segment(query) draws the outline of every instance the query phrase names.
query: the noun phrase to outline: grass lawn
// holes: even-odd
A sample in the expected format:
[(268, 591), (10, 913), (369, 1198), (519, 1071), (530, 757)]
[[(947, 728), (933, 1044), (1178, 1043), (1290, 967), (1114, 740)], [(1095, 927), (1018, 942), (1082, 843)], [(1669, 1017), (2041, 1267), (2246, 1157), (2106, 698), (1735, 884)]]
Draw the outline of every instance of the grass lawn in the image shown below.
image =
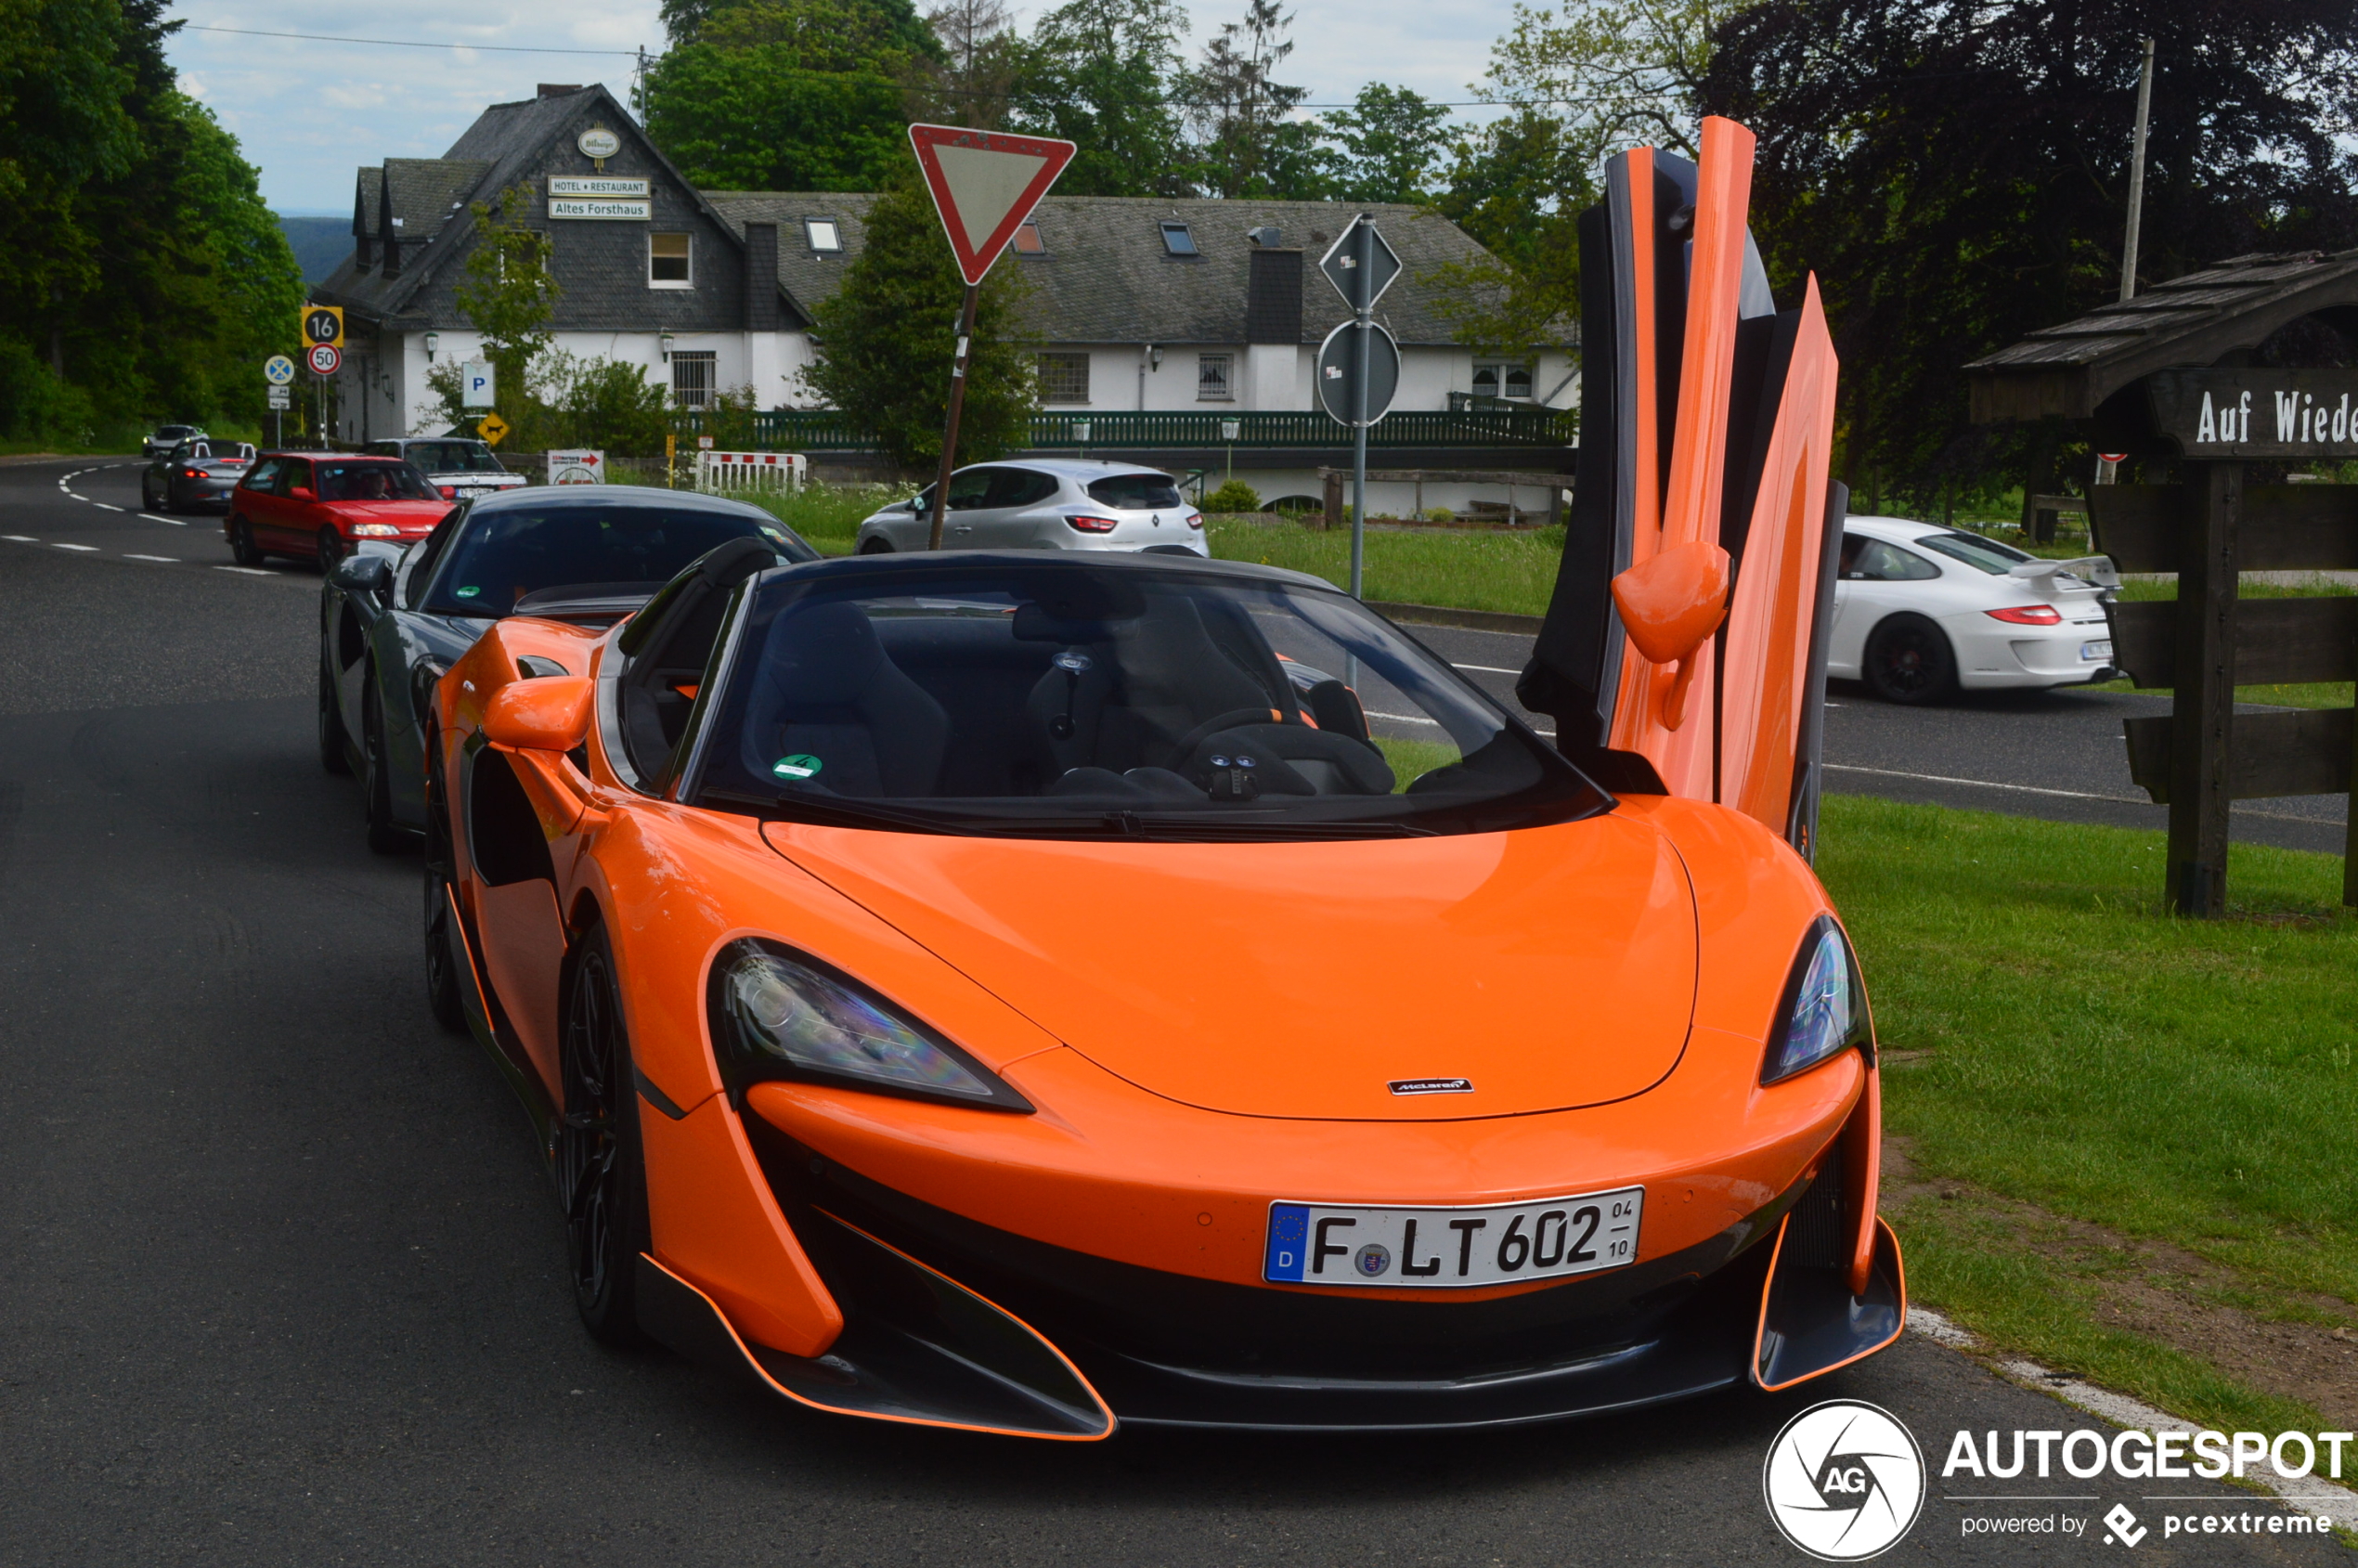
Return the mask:
[[(1561, 558), (1565, 530), (1554, 527), (1515, 534), (1480, 530), (1420, 533), (1371, 530), (1366, 534), (1365, 596), (1370, 600), (1544, 616)], [(1292, 524), (1265, 524), (1215, 516), (1207, 521), (1212, 552), (1217, 557), (1280, 566), (1321, 577), (1342, 587), (1349, 581), (1349, 530), (1321, 530)]]
[[(2358, 1302), (2358, 1163), (2347, 1158), (2351, 1126), (2358, 1120), (2358, 922), (2339, 911), (2339, 858), (2237, 844), (2230, 874), (2231, 917), (2211, 923), (2179, 919), (2159, 908), (2164, 836), (1837, 796), (1825, 800), (1820, 872), (1857, 939), (1886, 1051), (1885, 1119), (1924, 1173), (2186, 1252), (2234, 1274), (2244, 1306), (2264, 1316), (2358, 1321), (2334, 1303)], [(1968, 1203), (1906, 1206), (1895, 1214), (1921, 1294), (2006, 1341), (2188, 1414), (2260, 1408), (2197, 1358), (2097, 1325), (2083, 1307), (2108, 1263), (2073, 1258)]]
[(860, 523), (884, 504), (913, 494), (916, 486), (871, 485), (851, 486), (812, 483), (797, 491), (782, 493), (749, 493), (744, 498), (771, 512), (823, 555), (842, 555), (850, 553)]

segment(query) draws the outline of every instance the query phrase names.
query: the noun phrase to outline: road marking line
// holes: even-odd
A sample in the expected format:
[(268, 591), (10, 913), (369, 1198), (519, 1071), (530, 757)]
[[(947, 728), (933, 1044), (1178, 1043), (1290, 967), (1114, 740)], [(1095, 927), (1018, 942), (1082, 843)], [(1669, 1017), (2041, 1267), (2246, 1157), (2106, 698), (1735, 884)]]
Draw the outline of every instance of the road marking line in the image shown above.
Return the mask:
[(158, 555), (125, 552), (125, 558), (134, 560), (165, 564), (179, 564), (179, 558), (165, 557)]
[(178, 526), (188, 525), (184, 520), (162, 516), (142, 512), (138, 515), (146, 520), (154, 521)]
[(266, 569), (253, 568), (233, 565), (216, 565), (214, 569), (243, 575), (251, 575), (267, 577), (273, 577), (277, 575)]
[(0, 539), (5, 539), (10, 542), (39, 543), (39, 539), (30, 537), (10, 535), (12, 536), (0, 536)]
[(1467, 664), (1457, 664), (1453, 667), (1462, 671), (1522, 675), (1522, 670)]
[(123, 512), (125, 509), (107, 503), (94, 502), (93, 504), (103, 510), (118, 512)]
[(2152, 801), (2140, 798), (1937, 775), (1829, 763), (1824, 765), (1828, 771), (1841, 771), (2033, 794), (2037, 795), (2138, 805), (2151, 805)]
[(67, 551), (96, 553), (99, 551), (99, 547), (60, 541), (56, 544), (56, 548)]

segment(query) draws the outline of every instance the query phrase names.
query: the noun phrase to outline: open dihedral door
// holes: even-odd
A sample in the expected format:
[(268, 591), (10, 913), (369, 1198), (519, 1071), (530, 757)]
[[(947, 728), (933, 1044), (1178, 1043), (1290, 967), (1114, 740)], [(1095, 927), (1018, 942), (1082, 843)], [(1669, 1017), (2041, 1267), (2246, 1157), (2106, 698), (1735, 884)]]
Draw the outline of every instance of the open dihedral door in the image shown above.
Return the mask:
[(1814, 846), (1819, 732), (1835, 532), (1847, 497), (1827, 479), (1836, 366), (1812, 277), (1798, 309), (1778, 312), (1746, 223), (1754, 137), (1731, 120), (1704, 119), (1699, 163), (1641, 147), (1609, 162), (1605, 201), (1583, 214), (1583, 443), (1565, 552), (1547, 618), (1517, 691), (1526, 706), (1556, 719), (1559, 748), (1611, 789), (1720, 801), (1756, 817), (1808, 854)]

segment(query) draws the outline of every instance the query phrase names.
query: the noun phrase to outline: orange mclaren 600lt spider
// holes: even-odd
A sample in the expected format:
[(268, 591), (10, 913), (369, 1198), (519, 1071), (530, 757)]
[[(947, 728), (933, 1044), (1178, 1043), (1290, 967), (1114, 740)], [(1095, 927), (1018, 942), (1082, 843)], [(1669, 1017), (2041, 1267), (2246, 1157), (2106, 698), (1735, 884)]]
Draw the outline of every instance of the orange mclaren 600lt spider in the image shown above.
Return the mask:
[(1607, 207), (1589, 226), (1588, 441), (1561, 577), (1522, 693), (1552, 734), (1330, 584), (1277, 569), (1183, 557), (950, 551), (787, 564), (752, 540), (716, 549), (612, 629), (519, 616), (497, 622), (438, 684), (429, 751), (426, 932), (434, 1006), (492, 1049), (533, 1112), (562, 1203), (580, 1315), (602, 1340), (655, 1339), (797, 1404), (851, 1416), (1067, 1440), (1106, 1438), (1121, 1423), (1297, 1431), (1468, 1429), (1616, 1411), (1744, 1382), (1775, 1390), (1850, 1363), (1893, 1341), (1906, 1313), (1898, 1246), (1876, 1213), (1880, 1108), (1873, 1033), (1852, 946), (1811, 868), (1830, 528), (1843, 502), (1825, 476), (1834, 367), (1815, 298), (1777, 311), (1741, 222), (1750, 138), (1712, 121), (1699, 166), (1642, 149), (1613, 161)]

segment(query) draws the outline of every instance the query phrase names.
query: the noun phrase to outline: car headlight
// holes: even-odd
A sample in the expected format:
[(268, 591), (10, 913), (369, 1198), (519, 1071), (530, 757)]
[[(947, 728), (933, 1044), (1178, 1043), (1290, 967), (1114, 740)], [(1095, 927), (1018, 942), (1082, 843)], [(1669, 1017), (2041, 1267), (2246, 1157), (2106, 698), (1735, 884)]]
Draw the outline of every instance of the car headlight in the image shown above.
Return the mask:
[(351, 530), (356, 537), (366, 538), (398, 538), (401, 531), (397, 525), (373, 523), (354, 524)]
[(878, 1092), (1028, 1112), (1030, 1102), (951, 1043), (888, 1006), (852, 979), (821, 962), (774, 943), (747, 940), (732, 944), (714, 965), (709, 999), (713, 1033), (732, 1085), (780, 1077), (839, 1082)]
[(1872, 1062), (1872, 1040), (1865, 1000), (1855, 957), (1838, 924), (1830, 916), (1820, 914), (1803, 941), (1784, 988), (1779, 1018), (1768, 1042), (1760, 1079), (1764, 1086), (1793, 1076), (1855, 1046), (1866, 1050)]

